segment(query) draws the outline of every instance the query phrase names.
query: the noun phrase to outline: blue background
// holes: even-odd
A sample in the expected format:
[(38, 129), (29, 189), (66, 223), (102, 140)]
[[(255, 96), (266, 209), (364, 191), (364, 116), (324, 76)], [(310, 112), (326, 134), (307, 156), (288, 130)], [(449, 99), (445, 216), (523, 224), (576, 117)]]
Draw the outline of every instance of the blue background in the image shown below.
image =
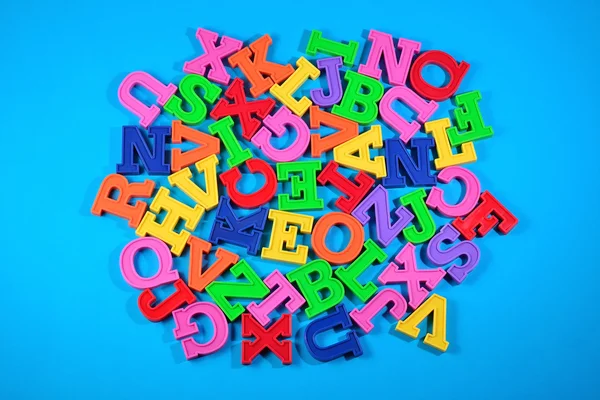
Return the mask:
[[(5, 174), (0, 202), (3, 212), (0, 353), (0, 399), (135, 398), (271, 398), (372, 398), (387, 397), (414, 399), (599, 398), (596, 372), (599, 352), (599, 321), (593, 288), (600, 274), (595, 250), (598, 228), (597, 199), (592, 178), (597, 172), (598, 132), (593, 122), (597, 109), (598, 8), (590, 1), (380, 1), (363, 8), (360, 2), (317, 2), (314, 6), (264, 2), (135, 1), (3, 1), (0, 9), (2, 150)], [(310, 29), (321, 29), (327, 38), (359, 41), (363, 50), (367, 31), (371, 28), (422, 42), (422, 49), (441, 49), (472, 65), (459, 91), (482, 90), (481, 107), (486, 123), (495, 129), (494, 138), (476, 143), (478, 163), (468, 166), (491, 192), (521, 220), (507, 237), (493, 232), (478, 241), (483, 261), (460, 287), (442, 282), (435, 291), (448, 298), (448, 352), (440, 355), (423, 349), (421, 337), (411, 342), (389, 332), (394, 325), (379, 315), (374, 331), (360, 339), (366, 354), (359, 358), (322, 364), (311, 361), (298, 338), (307, 322), (296, 314), (294, 364), (283, 368), (273, 356), (261, 357), (250, 367), (240, 365), (239, 322), (232, 329), (232, 343), (211, 356), (187, 363), (172, 334), (173, 322), (153, 324), (143, 319), (136, 307), (137, 291), (128, 287), (119, 274), (119, 251), (136, 236), (125, 221), (112, 217), (95, 218), (89, 211), (102, 178), (120, 161), (120, 126), (137, 122), (117, 101), (117, 85), (130, 71), (145, 70), (165, 82), (179, 82), (183, 63), (202, 52), (193, 34), (198, 26), (246, 41), (268, 32), (275, 40), (269, 58), (284, 63), (301, 56)], [(249, 260), (264, 278), (277, 264)], [(206, 238), (212, 217), (206, 217), (195, 233)], [(155, 259), (143, 254), (140, 268), (151, 272)], [(323, 187), (318, 192), (330, 202), (338, 193)], [(450, 104), (445, 102), (433, 118), (447, 117)], [(185, 276), (188, 255), (175, 263)], [(392, 255), (402, 247), (397, 239), (386, 251)], [(384, 263), (366, 274), (373, 279), (383, 269)], [(440, 79), (435, 71), (428, 71), (432, 80)]]

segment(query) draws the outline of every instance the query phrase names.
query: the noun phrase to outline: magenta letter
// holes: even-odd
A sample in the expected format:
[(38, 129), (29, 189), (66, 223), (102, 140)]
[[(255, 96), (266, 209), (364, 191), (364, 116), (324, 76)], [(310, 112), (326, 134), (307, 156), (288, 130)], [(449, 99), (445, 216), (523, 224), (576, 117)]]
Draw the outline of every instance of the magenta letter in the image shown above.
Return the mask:
[(181, 341), (187, 360), (203, 355), (212, 353), (220, 349), (226, 343), (228, 336), (228, 324), (225, 316), (218, 306), (214, 304), (206, 302), (196, 302), (183, 309), (178, 309), (172, 312), (176, 325), (176, 327), (173, 332), (176, 339), (181, 339), (184, 337), (193, 335), (199, 332), (198, 324), (190, 322), (193, 316), (200, 315), (206, 315), (210, 320), (213, 325), (213, 336), (207, 343), (199, 344), (192, 338), (188, 338)]
[(157, 103), (162, 106), (166, 103), (169, 99), (177, 90), (177, 86), (170, 83), (166, 86), (146, 72), (137, 71), (129, 74), (121, 83), (118, 90), (118, 97), (122, 105), (140, 118), (140, 125), (145, 128), (154, 122), (161, 112), (160, 108), (155, 105), (147, 106), (137, 99), (130, 93), (136, 84), (142, 86), (157, 96)]
[(243, 45), (243, 42), (233, 38), (225, 36), (221, 37), (220, 46), (215, 46), (218, 39), (218, 34), (201, 28), (196, 31), (196, 38), (200, 41), (205, 53), (191, 61), (184, 63), (183, 71), (187, 73), (200, 75), (204, 76), (207, 67), (210, 66), (211, 68), (207, 76), (209, 80), (225, 85), (229, 83), (230, 77), (223, 64), (222, 59), (240, 50)]
[(357, 309), (352, 310), (349, 314), (350, 316), (364, 332), (369, 333), (373, 328), (371, 321), (389, 302), (393, 303), (389, 310), (390, 314), (397, 320), (401, 319), (407, 310), (407, 303), (403, 296), (395, 290), (387, 288), (382, 290), (365, 305), (360, 311)]
[[(445, 272), (441, 267), (434, 270), (417, 270), (416, 265), (415, 246), (411, 243), (407, 243), (403, 248), (396, 256), (394, 260), (396, 262), (391, 262), (378, 278), (379, 282), (383, 284), (398, 283), (405, 282), (408, 289), (410, 307), (416, 309), (425, 299), (431, 290), (443, 279)], [(420, 283), (424, 283), (426, 287), (422, 287)], [(399, 268), (404, 265), (404, 269)]]
[(405, 39), (399, 39), (397, 47), (400, 51), (400, 58), (396, 62), (396, 53), (394, 49), (392, 36), (375, 30), (371, 30), (368, 37), (372, 42), (371, 49), (368, 58), (367, 63), (359, 66), (358, 72), (376, 79), (380, 79), (382, 72), (378, 65), (383, 55), (390, 86), (391, 85), (401, 86), (405, 85), (406, 80), (413, 56), (420, 51), (420, 43)]

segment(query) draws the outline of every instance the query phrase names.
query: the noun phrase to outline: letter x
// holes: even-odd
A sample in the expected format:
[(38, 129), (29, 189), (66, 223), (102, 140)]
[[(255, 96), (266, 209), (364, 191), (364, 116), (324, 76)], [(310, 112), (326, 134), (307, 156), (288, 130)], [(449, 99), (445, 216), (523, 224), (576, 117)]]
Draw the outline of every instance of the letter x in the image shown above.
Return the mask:
[[(225, 92), (225, 96), (233, 101), (230, 103), (222, 97), (217, 103), (210, 114), (213, 119), (217, 120), (226, 116), (231, 116), (236, 115), (240, 120), (242, 127), (242, 137), (249, 141), (259, 129), (261, 122), (271, 111), (275, 106), (275, 100), (270, 98), (248, 102), (246, 100), (246, 95), (244, 89), (244, 81), (236, 77), (232, 83)], [(261, 120), (251, 117), (253, 113), (261, 118)]]
[(215, 46), (218, 39), (218, 34), (201, 28), (197, 30), (196, 36), (205, 52), (206, 53), (191, 61), (184, 63), (183, 72), (204, 75), (208, 67), (211, 67), (207, 76), (209, 80), (225, 85), (229, 83), (230, 77), (222, 61), (222, 59), (240, 50), (244, 42), (223, 35), (220, 41), (220, 46)]
[[(441, 268), (425, 270), (418, 270), (416, 267), (415, 246), (411, 243), (407, 243), (401, 251), (396, 256), (394, 260), (396, 262), (391, 262), (377, 279), (383, 284), (396, 283), (405, 282), (408, 288), (409, 304), (411, 308), (416, 309), (425, 299), (428, 295), (430, 290), (433, 290), (443, 278), (446, 272)], [(399, 265), (405, 266), (403, 270), (400, 269)], [(424, 283), (425, 288), (420, 285)]]
[(249, 365), (258, 354), (266, 348), (270, 349), (284, 364), (292, 364), (292, 348), (291, 341), (287, 340), (278, 341), (278, 337), (289, 338), (292, 334), (292, 327), (291, 314), (282, 314), (281, 318), (274, 322), (267, 330), (248, 313), (242, 315), (242, 337), (250, 337), (254, 336), (258, 340), (252, 341), (246, 340), (242, 341), (242, 364)]

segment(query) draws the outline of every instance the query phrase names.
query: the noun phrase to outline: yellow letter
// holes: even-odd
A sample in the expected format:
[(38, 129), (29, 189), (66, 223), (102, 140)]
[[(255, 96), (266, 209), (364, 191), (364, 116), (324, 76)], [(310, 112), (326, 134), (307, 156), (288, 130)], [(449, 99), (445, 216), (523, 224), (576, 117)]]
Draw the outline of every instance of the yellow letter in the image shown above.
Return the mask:
[(429, 314), (433, 313), (433, 324), (432, 333), (427, 333), (424, 340), (424, 343), (443, 352), (447, 350), (449, 344), (446, 340), (446, 298), (434, 293), (431, 297), (424, 302), (409, 316), (403, 321), (399, 321), (395, 329), (400, 332), (405, 334), (413, 338), (417, 338), (421, 330), (416, 326), (423, 321)]
[[(379, 149), (383, 147), (382, 133), (380, 125), (373, 125), (371, 129), (335, 147), (333, 151), (334, 159), (337, 163), (346, 167), (371, 173), (379, 179), (387, 175), (385, 160), (384, 156), (377, 156), (371, 161), (369, 149), (371, 145), (375, 149)], [(358, 151), (358, 156), (352, 155)]]
[(432, 134), (435, 141), (438, 158), (434, 160), (436, 170), (440, 170), (449, 166), (459, 165), (474, 162), (477, 160), (474, 146), (472, 142), (464, 143), (458, 147), (458, 153), (453, 154), (446, 130), (447, 128), (451, 127), (450, 119), (447, 118), (437, 120), (428, 122), (424, 125), (426, 132)]
[(184, 168), (168, 177), (169, 182), (173, 187), (177, 187), (190, 197), (194, 201), (199, 204), (207, 211), (212, 209), (217, 206), (218, 202), (217, 169), (216, 168), (219, 162), (217, 156), (214, 154), (195, 163), (198, 174), (204, 173), (205, 180), (206, 192), (192, 181), (192, 173), (189, 167)]
[(320, 70), (313, 65), (306, 59), (304, 57), (300, 57), (296, 63), (297, 68), (291, 76), (284, 82), (280, 85), (276, 84), (271, 87), (270, 92), (274, 97), (280, 101), (295, 114), (302, 117), (312, 104), (312, 101), (305, 96), (298, 100), (297, 100), (292, 96), (302, 85), (308, 78), (313, 79), (319, 78)]
[[(194, 230), (202, 217), (204, 210), (201, 206), (197, 205), (193, 208), (186, 205), (169, 196), (169, 190), (164, 187), (161, 187), (149, 208), (153, 212), (157, 214), (163, 209), (167, 211), (162, 223), (156, 223), (156, 216), (149, 211), (146, 212), (140, 224), (136, 230), (136, 234), (143, 237), (147, 234), (158, 238), (171, 245), (171, 252), (177, 256), (181, 254), (191, 233), (189, 232)], [(174, 231), (180, 219), (185, 220), (185, 228), (190, 231), (184, 230), (178, 233)]]
[(308, 234), (312, 231), (314, 217), (306, 215), (271, 209), (269, 212), (269, 217), (273, 222), (273, 224), (269, 247), (262, 249), (261, 258), (298, 264), (305, 264), (308, 254), (308, 246), (302, 245), (298, 245), (295, 251), (298, 228), (297, 226), (288, 226), (288, 224), (300, 225), (300, 232)]

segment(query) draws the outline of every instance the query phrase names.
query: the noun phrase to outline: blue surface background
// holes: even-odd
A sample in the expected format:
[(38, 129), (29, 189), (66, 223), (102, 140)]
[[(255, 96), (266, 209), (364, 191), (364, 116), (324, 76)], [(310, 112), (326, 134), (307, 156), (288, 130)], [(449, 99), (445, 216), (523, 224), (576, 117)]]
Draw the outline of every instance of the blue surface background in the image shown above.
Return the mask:
[[(550, 2), (540, 1), (378, 1), (361, 10), (361, 2), (319, 2), (313, 7), (278, 3), (129, 0), (1, 2), (0, 10), (1, 98), (4, 181), (0, 202), (3, 212), (0, 353), (0, 399), (163, 398), (311, 398), (379, 398), (384, 396), (411, 399), (599, 398), (597, 375), (600, 321), (592, 290), (598, 277), (596, 192), (592, 183), (597, 169), (598, 132), (593, 121), (599, 105), (597, 99), (598, 7), (591, 1)], [(482, 262), (461, 286), (452, 286), (443, 281), (435, 291), (448, 298), (448, 352), (440, 355), (423, 349), (419, 340), (407, 341), (389, 332), (393, 324), (378, 316), (374, 331), (361, 339), (366, 354), (356, 359), (322, 364), (311, 361), (298, 337), (293, 366), (283, 367), (271, 355), (246, 368), (240, 364), (239, 323), (233, 328), (231, 345), (208, 357), (188, 363), (172, 335), (173, 323), (149, 323), (136, 308), (137, 291), (128, 287), (119, 274), (118, 257), (122, 247), (136, 236), (123, 219), (92, 216), (89, 210), (102, 178), (113, 171), (120, 160), (120, 126), (137, 120), (117, 103), (117, 85), (130, 71), (145, 70), (165, 82), (179, 82), (183, 63), (201, 53), (193, 34), (198, 26), (247, 41), (269, 32), (275, 41), (269, 58), (285, 63), (300, 56), (310, 29), (321, 29), (329, 39), (365, 41), (366, 32), (372, 28), (422, 42), (422, 49), (440, 49), (472, 64), (459, 92), (481, 89), (483, 118), (496, 131), (493, 139), (476, 143), (478, 162), (470, 166), (487, 188), (521, 220), (508, 237), (492, 233), (477, 242), (482, 251)], [(263, 277), (277, 264), (251, 261)], [(207, 238), (211, 218), (205, 218), (195, 233)], [(141, 268), (150, 271), (155, 260), (144, 254)], [(338, 194), (323, 187), (318, 192), (330, 201)], [(433, 118), (446, 117), (450, 105), (447, 101)], [(397, 239), (386, 251), (393, 255), (402, 245)], [(175, 262), (185, 273), (187, 258)], [(294, 318), (295, 331), (307, 322)], [(375, 277), (383, 264), (366, 274)]]

